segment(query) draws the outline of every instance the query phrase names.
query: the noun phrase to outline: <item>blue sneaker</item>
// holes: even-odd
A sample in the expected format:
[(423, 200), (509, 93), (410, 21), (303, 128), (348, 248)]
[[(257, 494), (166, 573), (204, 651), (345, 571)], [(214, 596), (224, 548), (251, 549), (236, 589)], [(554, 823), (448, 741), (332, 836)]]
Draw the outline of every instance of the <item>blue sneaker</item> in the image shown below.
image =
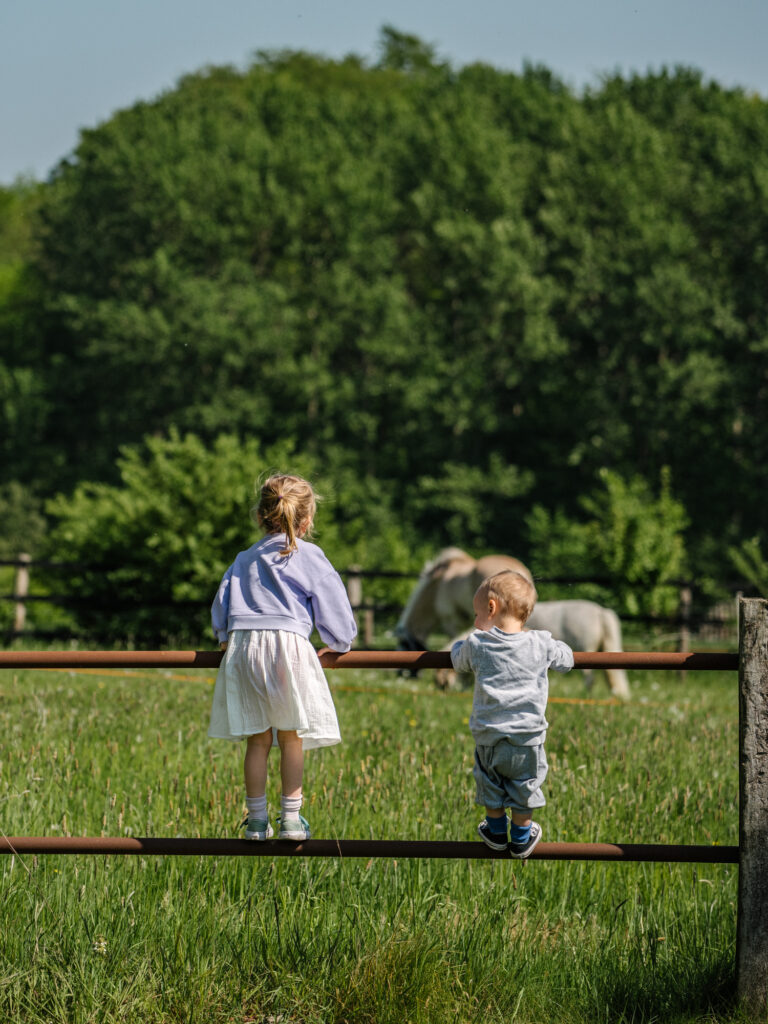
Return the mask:
[(302, 815), (298, 815), (298, 817), (280, 818), (280, 827), (278, 838), (299, 841), (305, 840), (310, 838), (311, 834), (309, 823)]
[(530, 834), (528, 840), (522, 844), (509, 842), (509, 853), (512, 858), (519, 859), (524, 859), (528, 857), (540, 840), (542, 835), (542, 830), (540, 825), (532, 821)]
[(495, 832), (491, 830), (485, 818), (478, 826), (477, 831), (483, 841), (489, 848), (499, 851), (503, 851), (507, 849), (508, 843), (507, 831), (506, 826), (503, 832)]
[(264, 841), (273, 837), (274, 833), (273, 829), (268, 820), (255, 818), (249, 818), (245, 823), (245, 839), (250, 840)]

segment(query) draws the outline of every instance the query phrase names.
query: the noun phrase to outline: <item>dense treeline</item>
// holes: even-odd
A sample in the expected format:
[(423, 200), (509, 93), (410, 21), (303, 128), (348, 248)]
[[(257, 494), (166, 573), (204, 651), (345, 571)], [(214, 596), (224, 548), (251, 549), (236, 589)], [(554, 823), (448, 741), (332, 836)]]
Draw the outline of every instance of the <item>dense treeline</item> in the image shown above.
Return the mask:
[(725, 90), (688, 68), (628, 79), (613, 77), (578, 97), (542, 67), (509, 74), (484, 65), (452, 69), (417, 40), (386, 29), (375, 67), (353, 57), (337, 62), (301, 53), (262, 54), (246, 72), (217, 67), (190, 76), (152, 103), (138, 103), (83, 136), (46, 185), (3, 191), (0, 231), (15, 240), (0, 270), (0, 386), (6, 506), (29, 492), (42, 498), (89, 480), (119, 485), (118, 448), (177, 429), (211, 446), (222, 433), (268, 447), (285, 441), (337, 490), (336, 521), (376, 508), (377, 532), (387, 515), (407, 547), (456, 543), (481, 550), (504, 549), (536, 561), (529, 547), (584, 520), (584, 497), (601, 493), (606, 471), (652, 500), (667, 488), (687, 513), (686, 542), (693, 571), (726, 574), (728, 547), (766, 536), (764, 468), (768, 454), (768, 102), (736, 90)]

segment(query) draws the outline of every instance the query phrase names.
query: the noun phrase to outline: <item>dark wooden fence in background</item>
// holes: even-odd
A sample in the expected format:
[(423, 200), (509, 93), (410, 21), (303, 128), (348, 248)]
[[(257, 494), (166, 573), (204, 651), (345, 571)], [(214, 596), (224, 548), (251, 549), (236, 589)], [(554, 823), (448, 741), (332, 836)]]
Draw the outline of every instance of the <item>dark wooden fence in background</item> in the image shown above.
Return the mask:
[[(14, 560), (0, 560), (0, 567), (14, 567), (14, 576), (11, 593), (0, 593), (0, 601), (13, 604), (11, 625), (3, 631), (8, 641), (25, 637), (46, 639), (85, 639), (83, 635), (66, 628), (53, 629), (29, 628), (27, 611), (30, 604), (41, 604), (73, 609), (79, 607), (97, 611), (129, 611), (149, 608), (197, 611), (210, 607), (210, 601), (167, 602), (163, 601), (137, 604), (129, 601), (96, 604), (73, 593), (32, 593), (32, 576), (59, 580), (63, 571), (103, 568), (72, 563), (34, 560), (27, 554), (19, 554)], [(729, 583), (728, 587), (734, 595), (731, 601), (712, 606), (703, 601), (694, 581), (678, 580), (672, 583), (680, 590), (677, 614), (670, 617), (621, 614), (622, 623), (632, 622), (656, 628), (666, 628), (675, 634), (677, 650), (688, 651), (692, 634), (704, 635), (706, 639), (735, 640), (737, 635), (737, 604), (740, 597), (749, 591), (749, 584)], [(402, 604), (367, 600), (364, 594), (364, 580), (418, 580), (418, 573), (351, 566), (340, 571), (346, 582), (350, 602), (358, 620), (360, 646), (372, 649), (377, 628), (377, 617), (391, 628), (402, 610)], [(617, 581), (592, 577), (536, 577), (537, 586), (558, 585), (577, 588), (581, 585), (595, 584), (609, 587)]]

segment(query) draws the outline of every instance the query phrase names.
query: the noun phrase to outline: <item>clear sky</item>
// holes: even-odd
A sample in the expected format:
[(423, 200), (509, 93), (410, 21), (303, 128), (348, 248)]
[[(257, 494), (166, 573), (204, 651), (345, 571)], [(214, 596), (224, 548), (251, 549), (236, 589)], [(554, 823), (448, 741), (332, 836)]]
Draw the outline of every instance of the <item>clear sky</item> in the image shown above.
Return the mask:
[(520, 71), (525, 60), (546, 65), (576, 90), (599, 83), (601, 74), (617, 71), (625, 74), (681, 64), (693, 66), (725, 87), (739, 86), (768, 98), (768, 0), (129, 0), (0, 0), (0, 183), (8, 184), (21, 174), (44, 180), (56, 163), (75, 148), (81, 127), (94, 127), (118, 110), (172, 88), (180, 76), (214, 63), (244, 68), (260, 49), (304, 49), (338, 58), (350, 52), (374, 61), (381, 27), (386, 23), (434, 45), (439, 56), (457, 66), (480, 60), (506, 70)]

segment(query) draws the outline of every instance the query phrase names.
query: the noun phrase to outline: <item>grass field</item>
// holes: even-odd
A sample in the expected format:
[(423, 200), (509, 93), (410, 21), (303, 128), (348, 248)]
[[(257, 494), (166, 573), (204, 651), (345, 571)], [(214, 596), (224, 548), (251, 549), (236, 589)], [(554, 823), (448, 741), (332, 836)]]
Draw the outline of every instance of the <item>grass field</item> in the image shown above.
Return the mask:
[[(421, 861), (171, 857), (3, 856), (0, 920), (0, 1020), (5, 1024), (112, 1022), (257, 1022), (479, 1022), (493, 1024), (738, 1021), (733, 1004), (737, 870), (736, 866), (570, 862)], [(212, 673), (4, 671), (0, 675), (1, 830), (7, 835), (233, 836), (242, 817), (241, 746), (206, 739)], [(539, 815), (546, 841), (736, 844), (738, 840), (738, 704), (736, 674), (632, 672), (633, 702), (628, 706), (578, 702), (583, 695), (579, 673), (553, 679), (550, 710), (548, 804)], [(305, 811), (316, 837), (474, 839), (480, 812), (473, 802), (468, 695), (438, 693), (427, 678), (404, 681), (387, 671), (329, 673), (344, 737), (342, 746), (306, 754)], [(270, 803), (277, 806), (276, 761)]]

